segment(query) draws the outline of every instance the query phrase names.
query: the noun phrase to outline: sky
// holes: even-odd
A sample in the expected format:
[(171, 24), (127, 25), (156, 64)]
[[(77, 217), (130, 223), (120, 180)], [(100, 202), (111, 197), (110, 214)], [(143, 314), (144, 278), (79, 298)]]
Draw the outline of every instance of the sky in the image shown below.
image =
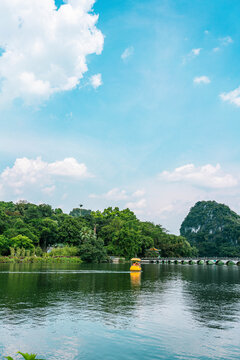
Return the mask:
[(112, 2), (105, 0), (69, 0), (64, 2), (59, 0), (2, 0), (0, 6), (0, 199), (4, 201), (26, 200), (35, 203), (49, 203), (55, 208), (60, 207), (67, 212), (81, 204), (85, 208), (95, 210), (117, 206), (121, 209), (128, 207), (141, 219), (160, 224), (172, 233), (178, 234), (181, 223), (191, 207), (199, 200), (214, 200), (228, 205), (240, 214), (240, 170), (239, 165), (240, 145), (239, 141), (240, 125), (240, 4), (238, 0), (182, 0), (116, 0)]

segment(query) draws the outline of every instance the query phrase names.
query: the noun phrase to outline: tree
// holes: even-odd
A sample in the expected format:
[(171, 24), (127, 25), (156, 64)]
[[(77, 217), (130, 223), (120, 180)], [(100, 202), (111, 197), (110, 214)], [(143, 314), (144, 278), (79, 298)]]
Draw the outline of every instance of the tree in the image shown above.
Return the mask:
[(83, 238), (83, 243), (80, 245), (79, 252), (81, 259), (86, 262), (93, 262), (98, 263), (106, 261), (107, 259), (106, 249), (104, 247), (104, 242), (101, 238), (97, 238), (95, 234), (92, 232), (88, 232), (88, 234), (85, 234)]
[(11, 245), (11, 243), (9, 239), (3, 235), (0, 235), (0, 255), (7, 255), (9, 254), (9, 250)]
[(66, 217), (63, 221), (59, 228), (59, 241), (63, 243), (68, 243), (74, 245), (79, 245), (81, 242), (81, 234), (80, 234), (82, 227), (82, 222), (77, 218), (70, 217)]
[(10, 239), (10, 241), (11, 247), (15, 248), (19, 248), (30, 249), (34, 248), (33, 242), (28, 237), (20, 235), (17, 236)]
[(37, 224), (39, 233), (39, 240), (40, 238), (39, 244), (41, 248), (46, 249), (47, 247), (52, 245), (56, 243), (58, 239), (58, 225), (57, 221), (53, 220), (50, 218), (42, 218), (44, 219), (39, 220)]

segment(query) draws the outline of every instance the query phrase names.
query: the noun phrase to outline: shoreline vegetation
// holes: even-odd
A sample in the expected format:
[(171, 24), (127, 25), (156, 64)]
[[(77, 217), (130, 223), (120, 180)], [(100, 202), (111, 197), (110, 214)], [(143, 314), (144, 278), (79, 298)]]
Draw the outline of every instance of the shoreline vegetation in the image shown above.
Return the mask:
[(83, 209), (81, 205), (66, 214), (60, 208), (54, 209), (48, 204), (36, 205), (23, 200), (16, 203), (0, 201), (0, 262), (5, 262), (25, 263), (29, 262), (56, 263), (60, 262), (71, 263), (91, 262), (96, 263), (109, 262), (112, 257), (124, 258), (128, 260), (134, 257), (155, 257), (159, 256), (163, 258), (190, 258), (200, 256), (240, 256), (240, 216), (233, 212), (225, 205), (210, 201), (196, 203), (182, 223), (179, 236), (171, 234), (159, 224), (155, 224), (148, 221), (140, 221), (133, 212), (128, 209), (121, 210), (117, 207), (110, 207), (102, 211), (94, 211)]
[[(68, 214), (64, 213), (60, 208), (54, 209), (48, 204), (36, 205), (23, 200), (16, 203), (0, 201), (0, 262), (71, 262), (101, 263), (110, 261), (110, 256), (124, 258), (128, 260), (137, 255), (140, 257), (161, 255), (163, 257), (197, 256), (197, 249), (191, 246), (185, 237), (170, 234), (161, 225), (139, 220), (134, 213), (128, 209), (110, 208), (96, 212), (79, 207), (74, 209)], [(151, 254), (150, 249), (154, 249)]]

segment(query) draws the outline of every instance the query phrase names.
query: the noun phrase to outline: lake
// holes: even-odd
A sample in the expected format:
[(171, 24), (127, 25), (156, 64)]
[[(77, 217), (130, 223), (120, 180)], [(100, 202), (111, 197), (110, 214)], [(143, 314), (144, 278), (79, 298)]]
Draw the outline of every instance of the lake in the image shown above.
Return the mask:
[(239, 359), (240, 349), (240, 266), (175, 265), (145, 264), (141, 275), (129, 274), (129, 264), (74, 265), (0, 264), (0, 360), (5, 355), (13, 355), (19, 350), (25, 352), (36, 352), (41, 357), (48, 360), (111, 359), (202, 359)]

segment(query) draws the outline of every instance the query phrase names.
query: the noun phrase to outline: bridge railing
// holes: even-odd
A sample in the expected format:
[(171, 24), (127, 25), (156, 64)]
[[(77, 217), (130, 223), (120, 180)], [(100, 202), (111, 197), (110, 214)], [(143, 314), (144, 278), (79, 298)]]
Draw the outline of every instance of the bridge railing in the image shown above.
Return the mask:
[(221, 257), (215, 256), (217, 257), (155, 257), (157, 258), (149, 257), (145, 257), (140, 259), (143, 260), (154, 260), (152, 261), (161, 260), (181, 260), (196, 260), (194, 261), (202, 260), (206, 261), (207, 260), (227, 260), (240, 261), (240, 257)]

